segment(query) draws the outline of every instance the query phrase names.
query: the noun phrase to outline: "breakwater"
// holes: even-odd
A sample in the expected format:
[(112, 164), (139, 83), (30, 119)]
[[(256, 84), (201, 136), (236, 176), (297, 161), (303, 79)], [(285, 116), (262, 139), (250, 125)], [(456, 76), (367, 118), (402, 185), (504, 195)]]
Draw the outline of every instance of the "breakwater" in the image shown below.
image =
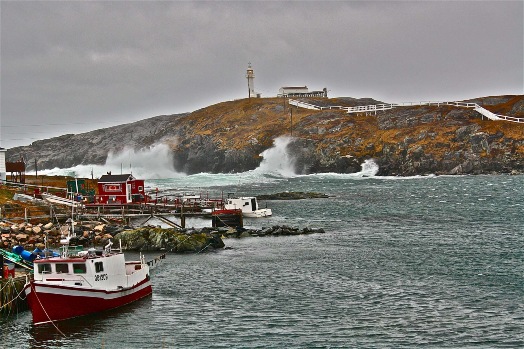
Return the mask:
[(121, 243), (123, 250), (146, 251), (166, 251), (178, 253), (198, 253), (226, 247), (223, 239), (232, 238), (238, 238), (276, 236), (305, 235), (319, 233), (324, 233), (323, 229), (302, 228), (302, 229), (291, 227), (285, 225), (281, 226), (275, 225), (276, 226), (266, 227), (260, 229), (230, 228), (172, 229), (165, 229), (157, 227), (145, 227), (123, 231), (115, 235), (115, 242)]

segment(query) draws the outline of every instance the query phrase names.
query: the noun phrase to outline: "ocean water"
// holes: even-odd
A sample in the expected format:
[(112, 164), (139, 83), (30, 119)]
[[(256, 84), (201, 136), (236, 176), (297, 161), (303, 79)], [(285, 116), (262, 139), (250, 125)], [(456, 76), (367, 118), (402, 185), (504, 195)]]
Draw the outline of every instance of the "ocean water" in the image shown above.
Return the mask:
[[(273, 210), (273, 218), (245, 219), (246, 226), (255, 227), (286, 224), (290, 226), (324, 228), (327, 233), (302, 236), (225, 239), (228, 249), (207, 253), (180, 255), (170, 254), (152, 273), (153, 293), (151, 297), (115, 311), (56, 324), (60, 332), (52, 326), (33, 327), (29, 311), (0, 320), (2, 331), (0, 347), (7, 348), (518, 348), (524, 347), (524, 176), (493, 175), (487, 176), (437, 176), (402, 178), (381, 178), (373, 176), (376, 168), (369, 162), (358, 175), (321, 174), (304, 176), (289, 176), (257, 171), (236, 175), (213, 175), (205, 174), (147, 181), (150, 187), (200, 193), (214, 197), (232, 192), (242, 196), (285, 191), (314, 191), (331, 195), (325, 199), (261, 202)], [(195, 220), (195, 226), (207, 223)]]

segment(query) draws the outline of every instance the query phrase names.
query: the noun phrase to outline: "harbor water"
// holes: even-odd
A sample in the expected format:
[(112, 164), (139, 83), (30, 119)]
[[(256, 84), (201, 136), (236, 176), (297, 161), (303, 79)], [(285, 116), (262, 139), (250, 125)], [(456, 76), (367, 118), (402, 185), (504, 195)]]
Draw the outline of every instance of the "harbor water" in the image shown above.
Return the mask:
[[(523, 348), (524, 341), (524, 176), (495, 175), (485, 176), (437, 176), (402, 178), (380, 178), (364, 171), (355, 175), (322, 174), (303, 176), (283, 176), (274, 174), (246, 173), (238, 175), (214, 175), (204, 174), (148, 181), (148, 185), (161, 189), (173, 188), (216, 197), (231, 192), (241, 195), (253, 195), (291, 191), (318, 192), (327, 194), (330, 198), (259, 202), (272, 208), (274, 217), (258, 219), (245, 219), (245, 226), (258, 228), (273, 225), (324, 228), (325, 234), (278, 237), (256, 237), (224, 240), (228, 249), (207, 253), (178, 255), (168, 254), (164, 262), (152, 271), (153, 296), (115, 311), (64, 322), (37, 327), (31, 325), (31, 312), (23, 312), (0, 320), (2, 331), (1, 348), (344, 348)], [(195, 221), (195, 225), (207, 223)]]

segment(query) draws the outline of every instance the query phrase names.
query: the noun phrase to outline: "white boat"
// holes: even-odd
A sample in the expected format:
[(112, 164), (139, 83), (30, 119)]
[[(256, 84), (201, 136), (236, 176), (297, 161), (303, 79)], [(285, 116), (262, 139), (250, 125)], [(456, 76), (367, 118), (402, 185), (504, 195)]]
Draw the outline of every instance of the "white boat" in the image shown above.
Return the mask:
[(260, 217), (267, 217), (272, 215), (271, 209), (267, 208), (259, 208), (259, 206), (256, 197), (241, 197), (237, 198), (228, 198), (225, 203), (224, 208), (229, 210), (240, 209), (242, 210), (242, 215), (245, 217), (259, 218)]
[(60, 257), (40, 258), (34, 260), (34, 278), (25, 287), (28, 303), (33, 316), (33, 323), (37, 325), (64, 320), (113, 309), (138, 300), (151, 294), (152, 290), (148, 265), (143, 256), (137, 261), (125, 261), (123, 253), (111, 251), (111, 243), (103, 250), (92, 249), (73, 253), (66, 248)]

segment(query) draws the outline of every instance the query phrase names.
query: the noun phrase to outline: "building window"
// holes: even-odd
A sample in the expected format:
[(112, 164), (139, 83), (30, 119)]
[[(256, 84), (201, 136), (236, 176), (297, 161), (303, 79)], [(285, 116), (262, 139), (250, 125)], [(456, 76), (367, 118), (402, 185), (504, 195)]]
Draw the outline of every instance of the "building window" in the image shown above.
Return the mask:
[(120, 184), (104, 184), (103, 186), (103, 190), (106, 192), (121, 192), (122, 189)]

